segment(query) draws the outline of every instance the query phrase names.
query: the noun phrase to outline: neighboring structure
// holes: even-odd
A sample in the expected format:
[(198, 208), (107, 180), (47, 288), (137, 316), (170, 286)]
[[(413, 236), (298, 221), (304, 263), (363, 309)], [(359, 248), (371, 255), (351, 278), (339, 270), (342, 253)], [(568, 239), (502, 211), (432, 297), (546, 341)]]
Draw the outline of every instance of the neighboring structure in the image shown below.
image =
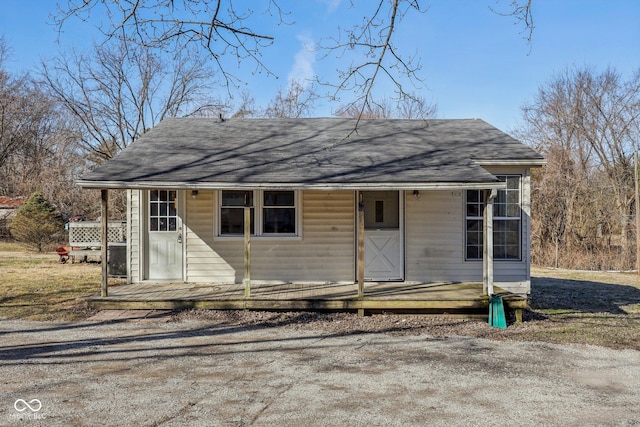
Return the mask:
[(5, 196), (0, 196), (0, 238), (10, 238), (10, 227), (12, 219), (14, 218), (18, 210), (28, 199), (23, 197), (13, 198)]
[(129, 282), (160, 281), (224, 283), (275, 282), (317, 283), (336, 282), (358, 283), (361, 290), (364, 281), (434, 282), (483, 282), (489, 294), (493, 283), (514, 293), (527, 294), (530, 290), (530, 168), (545, 164), (542, 155), (481, 120), (361, 120), (330, 118), (304, 119), (237, 119), (223, 120), (186, 118), (165, 120), (111, 160), (79, 180), (81, 187), (102, 189), (105, 209), (108, 189), (128, 189), (127, 269)]

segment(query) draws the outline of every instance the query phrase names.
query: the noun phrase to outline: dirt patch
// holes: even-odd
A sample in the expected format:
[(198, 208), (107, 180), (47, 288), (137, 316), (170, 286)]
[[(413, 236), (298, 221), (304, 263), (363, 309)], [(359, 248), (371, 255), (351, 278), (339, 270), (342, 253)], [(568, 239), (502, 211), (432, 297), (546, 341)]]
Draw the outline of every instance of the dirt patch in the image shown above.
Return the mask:
[(382, 333), (394, 336), (401, 336), (427, 334), (440, 338), (464, 336), (504, 341), (537, 341), (557, 343), (574, 343), (599, 345), (619, 349), (627, 348), (640, 350), (640, 316), (630, 315), (623, 315), (575, 313), (547, 316), (539, 312), (531, 311), (525, 313), (523, 323), (512, 324), (506, 329), (493, 328), (485, 321), (444, 316), (387, 314), (379, 314), (363, 317), (353, 313), (273, 312), (223, 311), (193, 310), (176, 313), (171, 319), (176, 322), (194, 320), (204, 321), (216, 325), (224, 325), (244, 327), (258, 326), (263, 327), (279, 327), (294, 330), (318, 330), (328, 333), (340, 335), (359, 333)]
[(455, 335), (476, 336), (482, 336), (487, 337), (504, 335), (504, 330), (493, 328), (483, 321), (444, 316), (387, 314), (377, 314), (365, 316), (360, 316), (354, 313), (289, 312), (231, 311), (192, 310), (174, 313), (172, 320), (178, 322), (195, 320), (202, 321), (215, 325), (225, 325), (243, 327), (250, 327), (254, 326), (283, 328), (296, 331), (305, 330), (317, 330), (337, 335), (364, 333), (383, 333), (400, 336), (407, 335), (417, 335), (427, 333), (436, 337), (446, 337)]
[[(294, 322), (286, 313), (248, 313), (254, 320), (233, 312), (216, 319), (186, 318), (187, 312), (174, 321), (42, 322), (0, 321), (0, 425), (82, 426), (95, 425), (183, 426), (188, 425), (232, 426), (419, 425), (556, 425), (571, 426), (598, 425), (639, 425), (640, 359), (638, 351), (605, 349), (601, 347), (500, 341), (458, 336), (445, 338), (394, 327), (388, 333), (348, 332), (334, 325), (346, 321), (344, 313), (330, 319)], [(362, 319), (382, 325), (393, 318), (382, 316)], [(321, 329), (332, 324), (336, 332)], [(23, 401), (31, 404), (36, 411), (26, 408)], [(363, 329), (354, 324), (349, 329)]]
[(170, 321), (175, 313), (167, 310), (102, 310), (91, 316), (87, 320), (91, 322), (129, 321)]

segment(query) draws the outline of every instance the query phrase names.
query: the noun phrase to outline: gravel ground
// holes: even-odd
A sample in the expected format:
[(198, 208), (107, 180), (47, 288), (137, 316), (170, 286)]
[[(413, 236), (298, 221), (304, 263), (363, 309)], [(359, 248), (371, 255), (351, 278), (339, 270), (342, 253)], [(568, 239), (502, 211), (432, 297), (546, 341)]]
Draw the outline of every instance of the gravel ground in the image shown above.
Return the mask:
[[(87, 426), (111, 425), (148, 426), (203, 426), (468, 425), (640, 425), (640, 351), (616, 350), (601, 347), (506, 341), (481, 322), (414, 316), (375, 316), (364, 318), (342, 314), (326, 315), (299, 313), (187, 312), (172, 316), (159, 312), (141, 319), (91, 321), (72, 323), (0, 321), (0, 425)], [(476, 338), (484, 329), (492, 339)]]

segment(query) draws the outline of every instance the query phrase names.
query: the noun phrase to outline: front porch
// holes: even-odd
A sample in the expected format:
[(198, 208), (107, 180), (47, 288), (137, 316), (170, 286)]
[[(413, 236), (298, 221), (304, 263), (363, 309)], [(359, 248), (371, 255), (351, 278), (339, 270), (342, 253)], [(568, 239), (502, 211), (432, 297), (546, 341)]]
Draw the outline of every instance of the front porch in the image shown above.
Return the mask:
[[(358, 297), (358, 284), (321, 283), (315, 284), (288, 283), (276, 284), (251, 284), (251, 296), (245, 298), (245, 286), (238, 284), (167, 283), (145, 282), (137, 284), (127, 284), (110, 287), (107, 297), (96, 295), (88, 298), (89, 306), (98, 309), (168, 309), (172, 310), (193, 309), (287, 311), (356, 311), (361, 314), (380, 312), (405, 312), (425, 314), (446, 314), (458, 316), (488, 318), (489, 297), (483, 293), (483, 283), (430, 283), (408, 282), (366, 282), (364, 296)], [(527, 299), (495, 287), (495, 293), (503, 296), (506, 311), (512, 313), (517, 321), (522, 321), (522, 311), (527, 305)]]

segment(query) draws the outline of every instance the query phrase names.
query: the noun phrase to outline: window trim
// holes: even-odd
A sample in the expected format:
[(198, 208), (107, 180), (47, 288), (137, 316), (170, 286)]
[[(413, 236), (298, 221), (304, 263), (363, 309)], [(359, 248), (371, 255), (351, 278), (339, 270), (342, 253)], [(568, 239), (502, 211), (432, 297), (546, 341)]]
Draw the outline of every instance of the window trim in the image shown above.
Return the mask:
[[(495, 173), (496, 178), (505, 177), (505, 182), (507, 177), (517, 177), (519, 181), (518, 191), (519, 198), (518, 202), (519, 210), (519, 216), (499, 216), (495, 215), (495, 208), (496, 204), (494, 200), (494, 214), (493, 218), (494, 224), (494, 233), (496, 228), (495, 221), (519, 221), (518, 234), (518, 257), (514, 258), (493, 258), (494, 262), (522, 262), (523, 258), (523, 212), (522, 208), (523, 198), (523, 174), (511, 173)], [(484, 219), (482, 213), (478, 216), (467, 216), (468, 198), (468, 191), (483, 191), (481, 190), (466, 190), (464, 193), (464, 201), (463, 205), (464, 213), (463, 217), (464, 225), (464, 244), (463, 249), (465, 262), (478, 262), (483, 260), (482, 254), (477, 258), (469, 258), (467, 255), (468, 233), (468, 220), (478, 221), (482, 224), (481, 229), (484, 233)], [(499, 189), (498, 192), (505, 191), (505, 198), (507, 193), (506, 189)], [(494, 255), (496, 243), (494, 238)], [(484, 242), (479, 246), (483, 249)]]
[[(282, 189), (264, 190), (254, 189), (252, 190), (245, 190), (253, 192), (253, 203), (252, 208), (254, 211), (254, 231), (251, 235), (251, 239), (268, 240), (302, 240), (302, 192), (298, 190)], [(264, 193), (269, 191), (292, 191), (294, 196), (295, 222), (296, 233), (266, 233), (263, 231)], [(221, 229), (221, 221), (222, 195), (223, 191), (241, 191), (239, 190), (217, 190), (215, 206), (216, 207), (214, 240), (221, 240), (238, 241), (243, 240), (244, 234), (222, 234)]]

